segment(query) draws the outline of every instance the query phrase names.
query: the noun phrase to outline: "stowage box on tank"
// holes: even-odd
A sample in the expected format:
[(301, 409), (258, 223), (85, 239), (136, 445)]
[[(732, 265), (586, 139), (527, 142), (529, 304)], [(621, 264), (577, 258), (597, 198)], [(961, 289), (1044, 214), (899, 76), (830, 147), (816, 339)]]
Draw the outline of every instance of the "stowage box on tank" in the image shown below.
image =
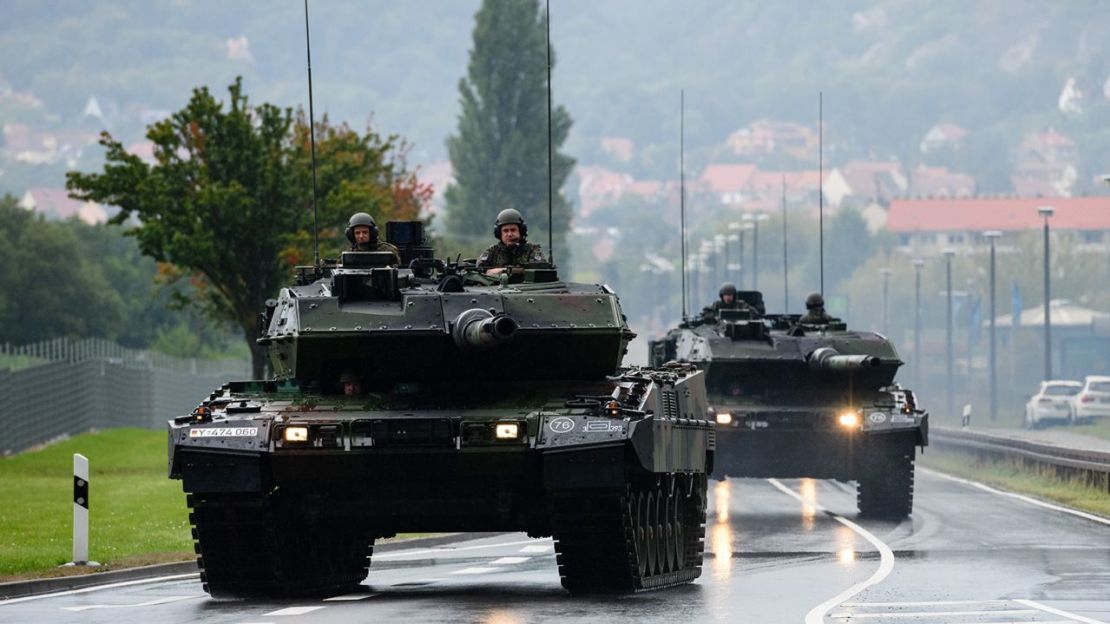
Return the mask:
[(297, 284), (282, 290), (263, 315), (260, 341), (268, 347), (274, 379), (225, 383), (191, 413), (170, 422), (169, 474), (184, 483), (205, 589), (215, 596), (309, 594), (345, 591), (366, 578), (374, 541), (400, 532), (523, 531), (534, 537), (554, 536), (562, 586), (573, 592), (637, 591), (688, 582), (701, 574), (707, 482), (715, 443), (702, 373), (692, 366), (620, 369), (620, 362), (631, 334), (614, 293), (605, 287), (561, 282), (550, 265), (527, 266), (497, 277), (411, 253), (423, 240), (400, 241), (407, 268), (386, 267), (390, 254), (347, 252), (339, 264), (302, 268)]
[(912, 512), (915, 450), (928, 444), (928, 415), (918, 404), (913, 392), (895, 383), (895, 374), (901, 362), (892, 343), (879, 333), (850, 330), (839, 320), (818, 324), (802, 323), (800, 315), (762, 315), (762, 295), (756, 291), (741, 291), (738, 296), (749, 304), (749, 309), (721, 311), (683, 324), (649, 346), (652, 365), (675, 361), (694, 364), (706, 373), (706, 384), (717, 427), (716, 476), (797, 478), (806, 477), (857, 481), (857, 503), (861, 515), (902, 518)]

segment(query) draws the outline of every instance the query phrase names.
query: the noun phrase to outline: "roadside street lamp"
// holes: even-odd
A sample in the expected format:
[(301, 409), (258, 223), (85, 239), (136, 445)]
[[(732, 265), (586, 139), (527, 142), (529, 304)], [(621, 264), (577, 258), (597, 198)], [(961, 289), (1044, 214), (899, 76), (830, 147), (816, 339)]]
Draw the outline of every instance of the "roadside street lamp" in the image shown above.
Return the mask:
[(915, 295), (914, 318), (914, 382), (915, 388), (920, 388), (921, 384), (921, 317), (920, 319), (921, 305), (920, 301), (921, 295), (921, 271), (925, 261), (917, 257), (913, 262), (915, 269)]
[(738, 289), (742, 290), (746, 289), (744, 284), (746, 267), (744, 258), (745, 254), (745, 233), (754, 227), (750, 220), (752, 215), (746, 214), (742, 217), (744, 220), (739, 230), (739, 245), (738, 264), (740, 265), (738, 275), (739, 280), (738, 285)]
[(951, 260), (955, 253), (955, 249), (947, 248), (941, 251), (945, 258), (946, 268), (946, 400), (947, 412), (946, 417), (950, 418), (954, 413), (953, 388), (953, 321), (952, 298)]
[(1044, 218), (1043, 235), (1043, 268), (1044, 290), (1044, 381), (1052, 379), (1051, 332), (1050, 307), (1050, 273), (1049, 266), (1050, 262), (1049, 225), (1049, 219), (1054, 213), (1054, 208), (1050, 206), (1042, 206), (1037, 208), (1038, 214)]
[(883, 335), (889, 337), (888, 322), (888, 285), (892, 270), (888, 267), (883, 267), (878, 270), (883, 278), (882, 301), (882, 322), (881, 326)]
[(770, 217), (758, 210), (754, 215), (751, 215), (751, 228), (753, 233), (752, 268), (752, 290), (758, 290), (758, 225), (760, 221), (766, 220)]
[(992, 422), (996, 421), (997, 413), (997, 389), (996, 366), (996, 249), (995, 242), (1001, 235), (1000, 231), (993, 230), (984, 232), (982, 236), (990, 242), (989, 290), (990, 308), (989, 341), (989, 374), (990, 408), (989, 415)]
[[(738, 247), (739, 252), (736, 258), (736, 262), (728, 265), (728, 270), (736, 274), (736, 281), (738, 289), (742, 289), (743, 285), (739, 273), (742, 267), (743, 260), (742, 243)], [(728, 240), (729, 244), (738, 243), (742, 240), (741, 236), (742, 226), (741, 222), (731, 222), (727, 225), (729, 233)]]

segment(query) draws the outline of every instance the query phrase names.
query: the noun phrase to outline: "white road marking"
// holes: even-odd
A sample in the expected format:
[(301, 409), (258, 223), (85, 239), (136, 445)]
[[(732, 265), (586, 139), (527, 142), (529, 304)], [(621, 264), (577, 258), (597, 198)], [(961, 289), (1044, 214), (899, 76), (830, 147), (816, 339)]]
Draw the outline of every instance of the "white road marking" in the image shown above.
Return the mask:
[(4, 600), (0, 601), (0, 606), (67, 595), (73, 595), (121, 587), (175, 580), (179, 580), (199, 577), (199, 572), (192, 573), (159, 577), (114, 583), (85, 588), (48, 593)]
[(1108, 518), (1049, 503), (1030, 497), (997, 489), (975, 481), (939, 472), (919, 465), (918, 469), (926, 473), (974, 487), (994, 494), (1011, 498), (1044, 508), (1069, 514), (1110, 526), (1110, 518)]
[(63, 610), (78, 612), (95, 609), (112, 609), (141, 607), (158, 605), (190, 599), (205, 597), (204, 595), (188, 595), (186, 596), (172, 596), (138, 603), (128, 604), (116, 604), (88, 605), (72, 607), (62, 607)]
[(454, 548), (445, 548), (402, 551), (380, 555), (374, 555), (373, 560), (400, 558), (412, 557), (416, 555), (437, 554), (447, 554), (464, 551), (495, 548), (528, 544), (533, 544), (538, 540), (532, 539), (514, 541)]
[(263, 614), (267, 616), (291, 616), (302, 615), (325, 608), (324, 606), (302, 606), (298, 607), (290, 607)]
[(359, 601), (379, 595), (376, 593), (354, 593), (326, 598), (325, 597), (324, 602), (333, 601)]
[(527, 561), (531, 559), (531, 557), (510, 556), (508, 557), (502, 557), (491, 562), (489, 565), (505, 565), (521, 563)]
[(553, 545), (529, 545), (521, 548), (519, 552), (524, 553), (530, 553), (534, 554), (545, 553), (553, 551)]
[(1008, 605), (1012, 600), (1001, 599), (996, 600), (963, 600), (941, 601), (894, 602), (850, 602), (842, 603), (842, 607), (851, 607), (855, 608), (864, 607), (900, 607), (923, 606), (941, 606), (964, 605), (987, 605), (991, 604), (1004, 605)]
[(881, 613), (869, 613), (865, 614), (853, 613), (840, 613), (829, 616), (834, 619), (895, 618), (915, 618), (945, 616), (973, 616), (996, 615), (1034, 615), (1040, 612), (1034, 609), (1010, 609), (1008, 610), (968, 611), (936, 611)]
[(1076, 622), (1080, 622), (1086, 624), (1107, 624), (1105, 622), (1051, 607), (1032, 600), (1022, 599), (1015, 599), (1014, 602), (1046, 612), (1051, 614), (1069, 618)]
[(452, 572), (452, 574), (481, 574), (499, 571), (499, 568), (491, 567), (470, 567), (457, 570)]
[(862, 537), (872, 544), (880, 552), (880, 564), (878, 569), (867, 579), (850, 587), (842, 592), (811, 609), (807, 614), (805, 620), (805, 624), (822, 624), (825, 616), (830, 610), (870, 587), (882, 582), (894, 568), (894, 556), (890, 547), (861, 526), (849, 520), (822, 507), (814, 501), (807, 500), (775, 479), (768, 479), (769, 483), (784, 493), (807, 505), (824, 512)]

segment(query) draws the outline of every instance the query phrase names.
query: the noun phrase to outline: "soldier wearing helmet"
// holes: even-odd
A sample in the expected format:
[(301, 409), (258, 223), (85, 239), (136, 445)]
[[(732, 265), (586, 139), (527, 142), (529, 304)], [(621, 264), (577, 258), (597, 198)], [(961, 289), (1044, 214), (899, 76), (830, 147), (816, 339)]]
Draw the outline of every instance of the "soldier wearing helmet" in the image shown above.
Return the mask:
[(721, 309), (744, 310), (751, 310), (752, 308), (744, 301), (738, 298), (738, 291), (735, 285), (731, 282), (725, 282), (720, 286), (718, 300), (703, 310), (703, 319), (707, 322), (713, 322), (719, 317), (719, 313)]
[(477, 268), (486, 269), (486, 274), (494, 275), (503, 272), (505, 267), (517, 266), (529, 263), (541, 263), (547, 261), (539, 244), (527, 242), (527, 226), (520, 212), (510, 208), (501, 211), (497, 216), (493, 233), (499, 242), (485, 249), (477, 260)]
[(351, 244), (350, 251), (374, 251), (389, 252), (393, 254), (393, 265), (400, 265), (400, 256), (398, 248), (391, 244), (380, 240), (378, 228), (372, 216), (364, 212), (358, 212), (351, 216), (345, 231), (346, 237)]
[(826, 324), (833, 320), (825, 311), (825, 304), (822, 295), (814, 291), (808, 295), (805, 301), (807, 313), (799, 319), (799, 323), (814, 324)]
[(361, 394), (361, 385), (358, 377), (351, 369), (346, 369), (341, 374), (339, 378), (339, 382), (345, 396), (353, 396)]

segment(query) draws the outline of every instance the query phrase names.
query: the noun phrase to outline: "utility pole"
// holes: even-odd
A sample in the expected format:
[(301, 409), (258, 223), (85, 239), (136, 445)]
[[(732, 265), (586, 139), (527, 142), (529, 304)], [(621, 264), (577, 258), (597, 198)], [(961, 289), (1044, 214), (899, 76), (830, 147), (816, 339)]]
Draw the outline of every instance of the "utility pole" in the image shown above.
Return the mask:
[(1001, 235), (1001, 231), (992, 230), (983, 233), (983, 237), (989, 241), (990, 247), (989, 288), (990, 310), (989, 339), (989, 373), (990, 407), (989, 416), (993, 423), (997, 417), (997, 382), (996, 359), (996, 250), (995, 242)]

